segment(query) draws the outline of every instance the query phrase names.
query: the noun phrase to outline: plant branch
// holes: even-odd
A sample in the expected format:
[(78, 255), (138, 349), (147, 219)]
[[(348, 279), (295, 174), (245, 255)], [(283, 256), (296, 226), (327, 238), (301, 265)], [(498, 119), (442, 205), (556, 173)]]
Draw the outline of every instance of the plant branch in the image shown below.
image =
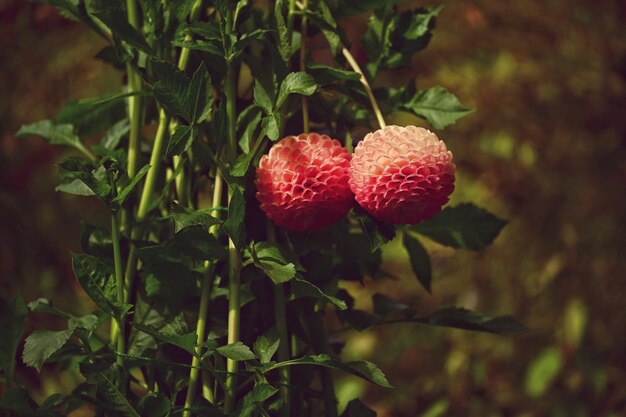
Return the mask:
[[(307, 19), (306, 14), (303, 14), (301, 21), (301, 41), (300, 48), (299, 61), (300, 71), (306, 72), (306, 42), (308, 29), (307, 24)], [(308, 100), (307, 96), (303, 95), (301, 97), (301, 102), (303, 121), (303, 132), (308, 134), (309, 130), (309, 111)], [(308, 6), (308, 0), (303, 0), (301, 7), (303, 11), (306, 11)]]
[(373, 110), (377, 118), (378, 123), (381, 128), (387, 127), (381, 111), (375, 98), (371, 88), (362, 70), (350, 52), (344, 47), (342, 50), (344, 56), (353, 70), (360, 74), (360, 80), (363, 85), (365, 89), (371, 104)]
[[(117, 302), (124, 303), (124, 280), (122, 264), (122, 260), (120, 246), (120, 238), (118, 221), (117, 216), (118, 216), (117, 212), (111, 212), (111, 234), (114, 258), (114, 267), (116, 283)], [(124, 354), (126, 350), (125, 329), (124, 320), (119, 320), (117, 324), (116, 340), (117, 344), (117, 351)], [(123, 358), (119, 355), (116, 359), (117, 364), (121, 366), (123, 365)]]

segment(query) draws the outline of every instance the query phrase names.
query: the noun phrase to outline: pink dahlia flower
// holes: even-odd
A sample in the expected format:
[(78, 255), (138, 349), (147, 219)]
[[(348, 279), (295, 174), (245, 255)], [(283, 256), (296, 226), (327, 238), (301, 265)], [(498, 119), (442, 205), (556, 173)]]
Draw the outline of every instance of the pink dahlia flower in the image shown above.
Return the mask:
[(452, 162), (452, 154), (447, 149), (445, 144), (433, 133), (423, 128), (412, 126), (403, 127), (395, 126), (388, 126), (368, 134), (357, 145), (351, 161), (350, 177), (350, 188), (354, 192), (356, 200), (363, 208), (375, 218), (389, 223), (400, 224), (416, 224), (435, 215), (448, 200), (454, 189), (455, 166)]
[(313, 133), (296, 136), (287, 136), (272, 146), (268, 154), (261, 158), (257, 171), (256, 188), (260, 207), (274, 223), (291, 231), (315, 231), (334, 223), (346, 215), (353, 203), (353, 196), (348, 184), (349, 178), (350, 155), (338, 141), (327, 136)]

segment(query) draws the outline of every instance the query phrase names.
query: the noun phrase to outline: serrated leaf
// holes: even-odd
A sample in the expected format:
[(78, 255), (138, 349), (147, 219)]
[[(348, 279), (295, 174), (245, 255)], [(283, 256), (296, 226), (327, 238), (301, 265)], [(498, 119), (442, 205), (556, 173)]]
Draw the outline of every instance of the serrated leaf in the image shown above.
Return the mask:
[(177, 126), (168, 143), (166, 155), (169, 158), (176, 155), (180, 155), (187, 151), (191, 145), (194, 137), (194, 131), (192, 127), (187, 125), (183, 125), (181, 126)]
[(280, 133), (280, 128), (281, 120), (280, 113), (272, 113), (262, 118), (262, 128), (265, 133), (270, 140), (275, 141), (279, 139)]
[(299, 94), (309, 96), (313, 94), (317, 89), (317, 85), (312, 76), (304, 72), (300, 71), (301, 72), (293, 72), (288, 74), (282, 82), (280, 86), (275, 108), (278, 109), (283, 105), (289, 94)]
[(216, 42), (196, 40), (176, 40), (171, 43), (175, 46), (208, 53), (214, 55), (224, 58), (224, 51), (222, 47)]
[(74, 272), (81, 286), (97, 305), (104, 311), (115, 318), (118, 322), (122, 320), (133, 306), (110, 298), (107, 295), (102, 284), (107, 282), (113, 273), (113, 266), (99, 258), (90, 255), (82, 254), (72, 254), (72, 264)]
[(253, 345), (253, 349), (262, 364), (265, 364), (270, 362), (273, 356), (277, 352), (280, 342), (280, 340), (276, 332), (267, 332), (263, 335), (259, 336)]
[[(127, 98), (130, 94), (120, 94), (83, 99), (67, 102), (57, 115), (55, 123), (59, 125), (69, 124), (73, 125), (78, 135), (91, 135), (98, 133), (111, 126), (122, 119), (126, 117), (126, 104), (123, 99)], [(133, 96), (139, 94), (133, 92)]]
[(232, 360), (241, 361), (257, 359), (257, 357), (251, 349), (247, 346), (241, 342), (234, 343), (223, 346), (216, 348), (216, 351), (225, 357)]
[(287, 282), (295, 277), (296, 273), (296, 267), (294, 263), (289, 262), (288, 258), (294, 258), (288, 254), (286, 249), (282, 247), (277, 243), (265, 241), (254, 244), (250, 246), (250, 253), (253, 263), (260, 269), (276, 284)]
[(465, 108), (455, 96), (440, 85), (427, 90), (418, 92), (412, 97), (410, 101), (401, 105), (401, 109), (407, 110), (425, 119), (436, 129), (442, 129), (453, 124), (460, 118), (474, 112), (472, 110)]
[(0, 327), (2, 330), (2, 337), (0, 337), (0, 369), (3, 370), (3, 374), (9, 382), (12, 380), (15, 364), (16, 350), (25, 327), (28, 310), (21, 296), (18, 296), (10, 301), (6, 302), (0, 298)]
[(104, 148), (111, 150), (115, 149), (121, 141), (122, 137), (128, 133), (130, 129), (130, 123), (128, 118), (124, 118), (116, 123), (107, 130), (104, 135), (100, 143)]
[(50, 300), (44, 298), (40, 298), (27, 304), (29, 310), (33, 312), (49, 314), (55, 316), (69, 319), (69, 318), (73, 316), (68, 313), (62, 311), (53, 306)]
[(304, 297), (323, 298), (337, 307), (341, 310), (347, 309), (347, 305), (344, 301), (329, 295), (324, 292), (318, 287), (312, 283), (296, 275), (291, 281), (291, 294), (288, 300), (293, 300)]
[(221, 259), (226, 256), (226, 250), (217, 240), (213, 235), (208, 232), (205, 228), (196, 226), (182, 229), (171, 239), (163, 243), (145, 246), (138, 250), (138, 254), (142, 262), (154, 265), (165, 262), (178, 263), (185, 263), (182, 261), (188, 259), (198, 261), (215, 261)]
[(319, 64), (307, 63), (307, 71), (314, 79), (317, 84), (325, 84), (334, 82), (347, 80), (356, 81), (360, 81), (360, 75), (356, 72), (333, 67)]
[(191, 332), (183, 334), (169, 334), (159, 329), (147, 325), (137, 324), (133, 324), (133, 326), (141, 331), (150, 335), (158, 341), (162, 343), (167, 343), (179, 347), (192, 354), (194, 353), (197, 340), (197, 336), (195, 332)]
[(57, 191), (65, 192), (65, 193), (82, 196), (94, 196), (95, 194), (92, 189), (87, 186), (84, 182), (77, 178), (71, 179), (65, 179), (54, 189)]
[(241, 248), (243, 245), (245, 237), (245, 216), (246, 202), (241, 191), (238, 187), (234, 187), (230, 200), (228, 210), (228, 217), (223, 226), (229, 237), (237, 248)]
[(112, 7), (90, 12), (95, 16), (110, 29), (113, 34), (123, 40), (129, 45), (138, 49), (150, 55), (154, 54), (152, 49), (145, 39), (142, 34), (137, 31), (134, 27), (129, 24), (126, 14), (122, 8)]
[(431, 269), (430, 258), (427, 251), (419, 241), (411, 236), (406, 232), (403, 237), (403, 243), (409, 255), (410, 262), (413, 270), (418, 280), (427, 291), (431, 293), (432, 272)]
[(207, 40), (221, 41), (222, 35), (220, 30), (216, 22), (212, 21), (205, 21), (201, 22), (193, 22), (187, 26), (187, 30)]
[(249, 417), (268, 399), (274, 395), (280, 390), (266, 383), (260, 383), (255, 385), (249, 393), (244, 397), (241, 409), (237, 415), (237, 417)]
[(202, 226), (207, 230), (212, 226), (220, 223), (220, 221), (206, 212), (204, 211), (190, 209), (178, 204), (173, 204), (171, 208), (175, 226), (175, 234), (186, 228), (193, 226)]
[(273, 110), (275, 97), (276, 93), (275, 89), (274, 78), (266, 70), (256, 74), (255, 80), (253, 86), (253, 99), (255, 104), (262, 109), (267, 114), (271, 114)]
[(148, 172), (151, 167), (150, 165), (144, 165), (140, 170), (131, 180), (129, 184), (124, 187), (112, 201), (114, 207), (121, 207), (132, 192), (141, 180)]
[(507, 222), (501, 219), (485, 210), (470, 203), (464, 203), (453, 207), (448, 207), (431, 219), (412, 227), (412, 230), (424, 235), (445, 246), (474, 250), (480, 250), (489, 245), (498, 235)]
[(315, 365), (322, 366), (343, 371), (359, 377), (383, 387), (388, 388), (393, 388), (390, 384), (381, 370), (373, 363), (366, 361), (354, 361), (344, 363), (325, 354), (313, 355), (278, 363), (267, 370), (277, 369), (284, 366), (303, 365)]
[(75, 132), (74, 127), (68, 124), (62, 124), (58, 125), (49, 120), (43, 120), (38, 122), (22, 126), (16, 134), (16, 137), (20, 137), (34, 135), (43, 137), (49, 141), (49, 143), (56, 145), (65, 145), (74, 147), (92, 159), (93, 155), (84, 146)]
[(278, 47), (279, 52), (284, 63), (288, 65), (291, 55), (291, 49), (290, 42), (287, 25), (286, 25), (283, 13), (283, 6), (284, 4), (283, 0), (275, 0), (274, 15), (277, 27), (278, 33), (278, 41), (276, 44)]
[(68, 329), (60, 331), (38, 330), (32, 333), (26, 340), (22, 358), (24, 363), (28, 366), (34, 367), (39, 372), (45, 361), (65, 344), (73, 334), (73, 329)]
[(261, 109), (255, 105), (251, 105), (239, 114), (237, 121), (237, 129), (239, 140), (239, 144), (241, 148), (246, 154), (250, 152), (250, 144), (254, 137), (255, 137), (261, 122), (262, 114)]
[(98, 386), (98, 393), (104, 396), (107, 401), (107, 405), (112, 408), (112, 410), (117, 411), (126, 417), (141, 417), (134, 408), (123, 393), (119, 389), (119, 368), (115, 363), (109, 369), (100, 371), (94, 371), (90, 372), (85, 375), (88, 383)]

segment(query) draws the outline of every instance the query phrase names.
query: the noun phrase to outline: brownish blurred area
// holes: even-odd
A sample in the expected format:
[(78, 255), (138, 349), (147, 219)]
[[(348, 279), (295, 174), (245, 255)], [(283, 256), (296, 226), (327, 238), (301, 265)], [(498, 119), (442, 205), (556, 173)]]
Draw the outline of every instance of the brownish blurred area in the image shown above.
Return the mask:
[[(392, 391), (370, 387), (354, 379), (342, 377), (337, 389), (342, 404), (359, 395), (380, 417), (449, 416), (496, 417), (604, 417), (623, 416), (626, 409), (626, 261), (626, 4), (621, 1), (552, 0), (515, 2), (475, 1), (445, 1), (430, 48), (415, 56), (411, 70), (381, 75), (378, 87), (412, 80), (423, 89), (440, 83), (477, 111), (439, 134), (453, 152), (460, 173), (452, 204), (469, 200), (511, 221), (493, 246), (479, 253), (449, 250), (428, 241), (434, 268), (433, 296), (425, 293), (414, 279), (404, 251), (394, 241), (386, 252), (384, 269), (399, 278), (393, 281), (368, 281), (366, 287), (349, 285), (359, 308), (370, 308), (369, 297), (378, 291), (428, 312), (440, 305), (460, 305), (491, 315), (512, 314), (533, 329), (528, 335), (508, 337), (395, 325), (346, 336), (345, 359), (366, 358), (380, 365), (396, 389)], [(19, 290), (28, 302), (39, 297), (51, 298), (59, 307), (79, 314), (90, 309), (76, 286), (70, 266), (69, 250), (79, 251), (80, 221), (102, 222), (90, 203), (54, 191), (57, 177), (55, 163), (63, 152), (37, 139), (17, 139), (13, 136), (21, 124), (54, 117), (65, 101), (121, 90), (122, 76), (93, 57), (104, 43), (79, 24), (65, 20), (50, 6), (18, 1), (0, 3), (0, 292), (7, 297)], [(38, 401), (53, 392), (70, 390), (74, 380), (50, 366), (41, 377), (19, 365), (19, 375), (31, 386)], [(345, 22), (353, 34), (364, 33), (365, 15)], [(425, 123), (403, 114), (391, 114), (388, 121), (399, 123)], [(400, 5), (404, 9), (440, 3), (411, 1)], [(28, 323), (32, 327), (53, 326), (37, 316)]]

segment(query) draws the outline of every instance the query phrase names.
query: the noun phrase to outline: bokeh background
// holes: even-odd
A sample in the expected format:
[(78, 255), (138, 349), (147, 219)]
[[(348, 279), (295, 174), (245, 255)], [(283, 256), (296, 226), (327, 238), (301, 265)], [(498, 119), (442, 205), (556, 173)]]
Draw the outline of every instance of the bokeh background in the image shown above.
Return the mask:
[[(358, 395), (382, 417), (447, 416), (498, 417), (614, 417), (626, 415), (626, 77), (626, 3), (618, 0), (529, 0), (521, 2), (472, 0), (435, 2), (403, 2), (402, 8), (444, 4), (430, 48), (416, 55), (411, 69), (380, 80), (414, 80), (419, 89), (442, 84), (476, 112), (441, 133), (460, 168), (453, 203), (471, 201), (511, 221), (492, 247), (478, 253), (449, 250), (427, 241), (434, 267), (433, 296), (424, 292), (413, 276), (405, 253), (395, 241), (384, 252), (384, 270), (399, 278), (389, 281), (368, 280), (365, 287), (350, 285), (348, 290), (358, 295), (357, 306), (368, 310), (372, 293), (381, 292), (427, 313), (440, 305), (461, 305), (490, 315), (513, 314), (533, 330), (524, 336), (506, 337), (395, 324), (355, 334), (336, 334), (336, 338), (347, 339), (343, 357), (370, 359), (380, 366), (397, 389), (390, 391), (372, 387), (352, 378), (342, 378), (337, 386), (342, 404)], [(15, 139), (14, 134), (23, 123), (54, 117), (65, 101), (121, 90), (122, 76), (94, 58), (103, 43), (79, 24), (65, 20), (52, 7), (23, 1), (0, 1), (0, 293), (6, 297), (20, 291), (28, 302), (41, 297), (52, 299), (58, 307), (80, 315), (92, 309), (72, 276), (69, 251), (79, 251), (81, 221), (106, 224), (94, 204), (54, 191), (57, 179), (56, 160), (65, 152), (38, 139)], [(40, 376), (18, 363), (18, 375), (39, 402), (53, 392), (69, 392), (76, 383), (75, 375), (47, 366)], [(34, 328), (52, 328), (58, 324), (38, 315), (29, 319), (27, 333)], [(365, 31), (366, 15), (344, 22), (351, 34)], [(403, 115), (395, 114), (389, 120), (404, 120)]]

